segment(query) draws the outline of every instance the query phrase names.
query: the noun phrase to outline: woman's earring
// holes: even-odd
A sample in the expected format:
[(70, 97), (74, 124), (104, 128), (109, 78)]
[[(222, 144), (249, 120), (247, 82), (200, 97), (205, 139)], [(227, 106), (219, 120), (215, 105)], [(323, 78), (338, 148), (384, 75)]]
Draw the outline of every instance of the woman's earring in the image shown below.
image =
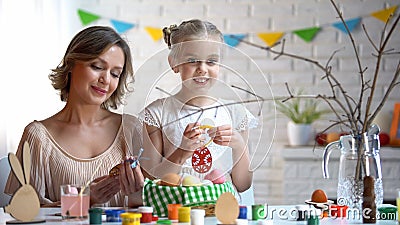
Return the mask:
[(172, 69), (174, 73), (178, 73), (178, 71), (177, 67), (173, 67), (170, 69)]

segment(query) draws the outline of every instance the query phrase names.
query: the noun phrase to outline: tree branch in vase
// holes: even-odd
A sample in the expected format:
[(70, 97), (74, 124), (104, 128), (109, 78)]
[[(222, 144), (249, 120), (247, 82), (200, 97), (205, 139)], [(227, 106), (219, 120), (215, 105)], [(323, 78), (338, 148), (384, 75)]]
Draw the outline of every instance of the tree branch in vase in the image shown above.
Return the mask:
[[(354, 179), (355, 183), (362, 183), (363, 175), (369, 176), (368, 162), (363, 162), (363, 157), (370, 157), (363, 154), (367, 151), (374, 151), (375, 146), (370, 147), (377, 141), (378, 145), (377, 150), (379, 153), (379, 140), (370, 137), (379, 134), (379, 128), (372, 125), (375, 118), (387, 101), (392, 91), (399, 85), (400, 63), (400, 59), (396, 58), (397, 65), (395, 70), (390, 80), (386, 75), (384, 80), (389, 80), (388, 86), (384, 92), (382, 97), (378, 99), (375, 94), (380, 76), (382, 61), (385, 56), (392, 55), (399, 55), (400, 52), (388, 47), (389, 41), (394, 35), (400, 19), (400, 15), (392, 15), (388, 17), (382, 30), (378, 42), (372, 39), (364, 25), (363, 30), (374, 52), (375, 62), (373, 68), (371, 80), (366, 77), (368, 67), (362, 65), (360, 55), (354, 38), (348, 27), (342, 14), (334, 0), (330, 0), (338, 16), (344, 27), (351, 44), (353, 52), (355, 56), (357, 72), (359, 74), (360, 84), (358, 91), (358, 96), (352, 96), (346, 91), (341, 83), (335, 76), (332, 71), (331, 62), (338, 51), (334, 51), (325, 66), (316, 60), (286, 52), (285, 47), (285, 40), (269, 48), (252, 43), (248, 41), (231, 36), (240, 42), (265, 50), (275, 55), (274, 60), (276, 60), (283, 56), (307, 62), (313, 65), (322, 72), (321, 80), (325, 80), (327, 82), (331, 92), (331, 96), (317, 94), (313, 97), (323, 99), (338, 119), (334, 120), (330, 120), (331, 124), (325, 131), (339, 125), (344, 125), (350, 128), (353, 138), (358, 140), (352, 143), (357, 146), (351, 146), (357, 148), (357, 161), (355, 169)], [(287, 83), (285, 83), (289, 96), (285, 101), (292, 98), (302, 97), (300, 96), (294, 96), (291, 92)], [(272, 49), (281, 44), (281, 48), (279, 51)], [(373, 102), (377, 102), (377, 106), (373, 108)], [(372, 187), (363, 187), (367, 189)], [(393, 23), (390, 22), (394, 19)]]

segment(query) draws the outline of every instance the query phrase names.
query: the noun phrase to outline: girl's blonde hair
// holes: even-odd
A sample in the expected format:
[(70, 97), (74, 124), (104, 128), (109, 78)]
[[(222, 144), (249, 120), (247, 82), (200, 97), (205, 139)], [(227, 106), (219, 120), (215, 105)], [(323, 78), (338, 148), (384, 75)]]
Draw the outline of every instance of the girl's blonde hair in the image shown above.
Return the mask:
[(215, 25), (207, 21), (203, 21), (198, 19), (193, 19), (186, 21), (182, 22), (179, 26), (175, 25), (172, 25), (168, 27), (164, 27), (163, 30), (164, 40), (170, 49), (176, 44), (183, 42), (197, 40), (208, 40), (210, 37), (217, 41), (223, 42), (223, 36), (222, 34)]
[(164, 40), (167, 44), (170, 50), (169, 57), (171, 68), (182, 63), (180, 60), (180, 53), (186, 48), (190, 48), (193, 41), (199, 41), (214, 42), (223, 43), (223, 36), (222, 34), (215, 25), (207, 21), (203, 21), (198, 19), (194, 19), (182, 22), (179, 26), (173, 25), (163, 28)]

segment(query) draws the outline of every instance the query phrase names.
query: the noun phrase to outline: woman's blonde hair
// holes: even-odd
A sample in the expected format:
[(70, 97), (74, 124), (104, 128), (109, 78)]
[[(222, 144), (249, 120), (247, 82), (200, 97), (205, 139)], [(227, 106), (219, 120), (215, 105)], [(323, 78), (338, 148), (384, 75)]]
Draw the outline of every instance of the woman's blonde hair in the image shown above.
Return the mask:
[(52, 72), (49, 76), (50, 79), (54, 88), (59, 91), (60, 95), (61, 101), (67, 101), (69, 96), (71, 77), (70, 73), (76, 61), (81, 61), (85, 62), (93, 60), (97, 58), (111, 47), (115, 45), (121, 48), (124, 54), (125, 58), (124, 66), (121, 74), (119, 78), (119, 82), (117, 88), (111, 96), (101, 106), (106, 109), (112, 108), (113, 109), (117, 109), (119, 105), (123, 104), (123, 99), (126, 93), (129, 91), (128, 86), (128, 77), (132, 83), (134, 81), (133, 72), (132, 57), (129, 46), (125, 40), (113, 29), (111, 27), (99, 26), (93, 26), (85, 29), (76, 34), (71, 41), (61, 62)]

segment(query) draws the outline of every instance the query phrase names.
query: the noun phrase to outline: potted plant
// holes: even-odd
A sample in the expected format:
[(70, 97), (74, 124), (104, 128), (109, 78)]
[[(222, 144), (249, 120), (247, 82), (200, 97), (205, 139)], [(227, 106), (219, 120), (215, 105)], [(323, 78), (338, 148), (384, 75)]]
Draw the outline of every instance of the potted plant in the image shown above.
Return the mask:
[[(322, 115), (329, 112), (326, 110), (318, 110), (318, 101), (313, 98), (291, 98), (284, 101), (276, 101), (276, 106), (278, 111), (290, 119), (287, 126), (287, 132), (290, 145), (294, 146), (301, 145), (307, 145), (310, 141), (314, 135), (312, 124), (315, 121), (321, 118)], [(302, 91), (299, 91), (298, 96), (300, 96)]]

